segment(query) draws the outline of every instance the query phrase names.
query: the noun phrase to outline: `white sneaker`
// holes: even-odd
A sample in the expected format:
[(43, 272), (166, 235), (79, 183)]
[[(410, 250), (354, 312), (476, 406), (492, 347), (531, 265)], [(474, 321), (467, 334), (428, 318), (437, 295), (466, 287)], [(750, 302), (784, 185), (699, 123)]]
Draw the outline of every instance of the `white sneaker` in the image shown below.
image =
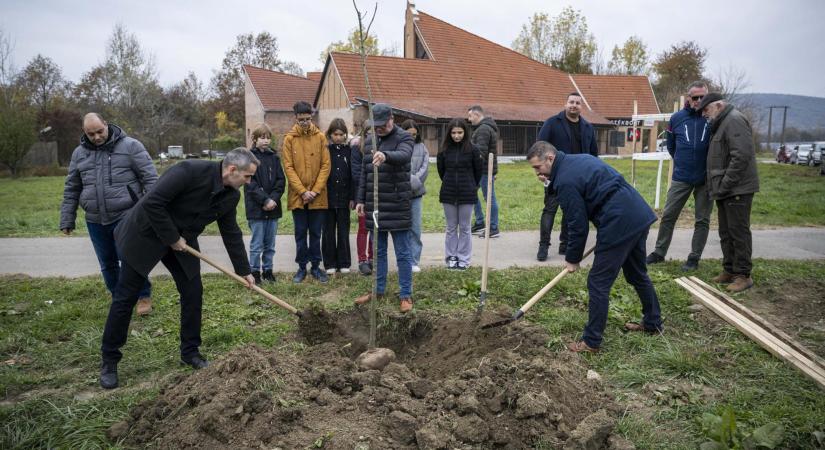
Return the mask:
[(330, 275), (334, 275), (336, 271), (336, 269), (334, 268), (330, 268), (326, 269), (326, 274)]
[(343, 274), (347, 274), (351, 272), (350, 268), (341, 268), (340, 271)]
[(421, 268), (417, 265), (413, 265), (412, 267), (412, 271), (413, 273), (417, 273), (421, 272)]

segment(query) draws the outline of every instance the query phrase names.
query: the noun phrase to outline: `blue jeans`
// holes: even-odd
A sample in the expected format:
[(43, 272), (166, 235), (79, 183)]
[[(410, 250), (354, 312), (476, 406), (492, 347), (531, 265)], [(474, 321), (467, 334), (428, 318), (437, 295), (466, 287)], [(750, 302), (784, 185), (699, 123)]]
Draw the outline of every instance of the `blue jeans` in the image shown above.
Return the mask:
[(589, 294), (589, 320), (584, 329), (582, 340), (589, 346), (593, 348), (601, 347), (602, 337), (608, 317), (610, 291), (618, 275), (620, 269), (623, 273), (626, 281), (634, 287), (641, 302), (643, 315), (642, 324), (646, 330), (662, 330), (662, 323), (658, 299), (655, 289), (647, 273), (646, 262), (646, 245), (648, 230), (644, 231), (622, 243), (607, 250), (595, 252), (594, 261), (589, 273), (587, 282)]
[(388, 269), (388, 260), (387, 256), (388, 244), (388, 234), (392, 234), (392, 238), (394, 246), (396, 259), (398, 267), (399, 287), (399, 298), (411, 298), (412, 292), (412, 261), (409, 242), (411, 234), (409, 230), (391, 231), (381, 231), (380, 228), (378, 233), (377, 266), (377, 279), (376, 290), (378, 294), (384, 294), (386, 287), (386, 281)]
[(411, 204), (412, 224), (410, 232), (410, 251), (412, 259), (412, 265), (419, 265), (421, 255), (423, 246), (421, 239), (422, 211), (423, 201), (423, 197), (411, 198)]
[(253, 272), (271, 272), (273, 268), (273, 259), (275, 252), (275, 241), (277, 233), (278, 219), (257, 219), (247, 221), (252, 232), (250, 244), (250, 267)]
[[(492, 190), (490, 227), (491, 231), (498, 230), (498, 207), (495, 192), (495, 180), (493, 180), (492, 186)], [(475, 224), (482, 226), (485, 224), (485, 216), (486, 204), (482, 204), (478, 198), (474, 206)], [(480, 184), (483, 197), (486, 203), (487, 194), (487, 175), (482, 175)]]
[[(119, 222), (106, 225), (88, 222), (86, 222), (88, 232), (101, 269), (101, 272), (108, 291), (113, 295), (118, 281), (120, 270), (120, 261), (115, 243), (114, 232), (115, 228)], [(151, 297), (151, 284), (147, 279), (140, 291), (137, 298)]]
[(321, 239), (325, 221), (326, 209), (319, 209), (313, 210), (306, 208), (296, 209), (292, 210), (294, 225), (294, 230), (296, 245), (296, 257), (295, 262), (301, 267), (305, 268), (307, 263), (310, 261), (313, 267), (319, 266), (322, 260)]

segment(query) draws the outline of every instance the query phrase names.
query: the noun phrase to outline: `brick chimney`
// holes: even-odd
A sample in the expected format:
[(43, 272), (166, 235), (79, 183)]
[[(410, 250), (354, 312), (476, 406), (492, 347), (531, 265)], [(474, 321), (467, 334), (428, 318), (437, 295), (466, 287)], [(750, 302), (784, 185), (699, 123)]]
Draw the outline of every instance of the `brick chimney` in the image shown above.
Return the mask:
[(416, 44), (414, 24), (418, 19), (418, 13), (415, 7), (415, 3), (411, 0), (407, 0), (407, 6), (405, 15), (404, 36), (404, 58), (414, 59), (416, 56)]

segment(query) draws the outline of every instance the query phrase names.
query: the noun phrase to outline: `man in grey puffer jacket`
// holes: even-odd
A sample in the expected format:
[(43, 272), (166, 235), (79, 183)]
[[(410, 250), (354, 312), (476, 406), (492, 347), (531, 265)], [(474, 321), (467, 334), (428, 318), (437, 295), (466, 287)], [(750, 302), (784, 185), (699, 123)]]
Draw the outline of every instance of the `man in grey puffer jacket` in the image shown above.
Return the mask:
[[(78, 205), (83, 208), (88, 232), (98, 259), (107, 289), (112, 294), (117, 283), (120, 269), (120, 260), (115, 246), (114, 231), (121, 218), (157, 181), (158, 175), (150, 156), (143, 145), (135, 139), (128, 137), (122, 129), (112, 124), (108, 124), (98, 113), (89, 113), (84, 116), (81, 143), (73, 152), (64, 189), (64, 197), (61, 207), (60, 230), (66, 235), (70, 235), (75, 228)], [(137, 311), (140, 316), (151, 312), (151, 285), (148, 281), (140, 293)]]

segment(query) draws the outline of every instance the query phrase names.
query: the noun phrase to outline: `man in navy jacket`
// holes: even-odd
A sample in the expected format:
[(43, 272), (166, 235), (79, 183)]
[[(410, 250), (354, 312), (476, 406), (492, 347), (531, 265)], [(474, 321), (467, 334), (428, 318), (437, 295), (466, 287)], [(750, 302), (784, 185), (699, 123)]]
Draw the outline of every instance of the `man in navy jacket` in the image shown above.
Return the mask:
[(667, 131), (667, 149), (673, 159), (674, 168), (671, 186), (668, 192), (664, 212), (662, 216), (654, 251), (647, 256), (647, 264), (663, 262), (670, 244), (675, 224), (685, 204), (692, 193), (694, 198), (694, 214), (695, 222), (691, 250), (686, 262), (681, 268), (686, 271), (697, 269), (699, 261), (707, 240), (713, 203), (709, 196), (705, 185), (707, 156), (711, 133), (708, 123), (697, 108), (707, 92), (707, 85), (700, 80), (691, 84), (688, 89), (688, 103), (685, 108), (671, 116)]
[(572, 273), (579, 269), (589, 231), (589, 222), (593, 223), (597, 230), (594, 262), (588, 276), (589, 306), (589, 319), (583, 333), (582, 340), (570, 343), (567, 347), (574, 352), (598, 352), (602, 341), (602, 335), (607, 321), (610, 290), (621, 268), (628, 283), (634, 286), (642, 304), (643, 319), (641, 323), (629, 322), (625, 324), (625, 330), (652, 333), (662, 331), (659, 303), (653, 284), (647, 274), (645, 259), (645, 246), (650, 225), (656, 221), (656, 216), (638, 192), (614, 169), (599, 159), (584, 155), (568, 155), (543, 141), (537, 141), (526, 156), (536, 174), (547, 179), (563, 210), (568, 223), (568, 243), (565, 255), (565, 268)]
[[(557, 149), (568, 154), (577, 154), (586, 153), (594, 156), (598, 156), (597, 142), (593, 126), (581, 116), (582, 98), (579, 93), (573, 92), (568, 95), (564, 110), (558, 114), (546, 120), (539, 133), (538, 140), (550, 143)], [(541, 218), (540, 227), (540, 240), (537, 258), (540, 262), (546, 260), (551, 237), (552, 228), (559, 203), (552, 190), (545, 188), (544, 207)], [(559, 242), (559, 254), (565, 254), (567, 237), (567, 224), (563, 211), (561, 231)]]

